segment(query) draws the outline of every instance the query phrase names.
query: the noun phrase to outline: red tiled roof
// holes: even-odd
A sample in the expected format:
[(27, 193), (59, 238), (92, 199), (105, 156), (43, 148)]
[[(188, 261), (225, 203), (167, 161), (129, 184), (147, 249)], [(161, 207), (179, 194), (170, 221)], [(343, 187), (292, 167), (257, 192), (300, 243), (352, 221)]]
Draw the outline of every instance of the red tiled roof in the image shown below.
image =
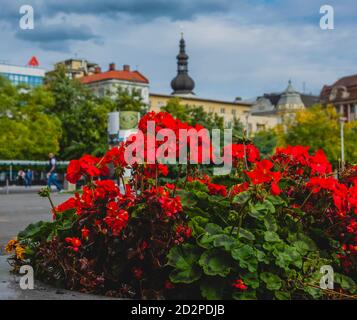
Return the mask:
[(111, 80), (113, 79), (134, 82), (147, 83), (147, 85), (150, 81), (139, 72), (137, 71), (115, 70), (114, 70), (113, 71), (109, 71), (95, 74), (83, 77), (80, 80), (83, 84), (87, 84), (106, 80)]

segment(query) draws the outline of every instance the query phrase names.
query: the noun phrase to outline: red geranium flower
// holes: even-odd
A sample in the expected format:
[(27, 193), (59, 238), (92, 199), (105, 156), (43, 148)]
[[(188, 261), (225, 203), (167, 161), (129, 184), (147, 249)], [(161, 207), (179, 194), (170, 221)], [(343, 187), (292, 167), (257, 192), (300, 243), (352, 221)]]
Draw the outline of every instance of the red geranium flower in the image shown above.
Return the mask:
[(142, 269), (138, 267), (133, 267), (132, 270), (133, 273), (135, 278), (139, 280), (142, 278), (143, 274), (144, 273)]
[(90, 232), (89, 229), (88, 229), (85, 227), (84, 226), (81, 230), (82, 236), (82, 238), (87, 239), (89, 235)]
[(70, 244), (72, 245), (67, 247), (71, 249), (75, 252), (78, 252), (79, 248), (81, 245), (81, 240), (78, 238), (72, 237), (74, 238), (69, 237), (65, 238), (65, 241)]
[(209, 194), (214, 195), (220, 195), (224, 197), (228, 196), (227, 195), (227, 191), (225, 186), (224, 185), (220, 185), (211, 183), (208, 183), (207, 186), (209, 190)]
[(244, 291), (248, 289), (249, 288), (245, 285), (243, 280), (239, 279), (235, 280), (234, 280), (233, 284), (232, 284), (234, 288), (238, 289), (242, 291)]

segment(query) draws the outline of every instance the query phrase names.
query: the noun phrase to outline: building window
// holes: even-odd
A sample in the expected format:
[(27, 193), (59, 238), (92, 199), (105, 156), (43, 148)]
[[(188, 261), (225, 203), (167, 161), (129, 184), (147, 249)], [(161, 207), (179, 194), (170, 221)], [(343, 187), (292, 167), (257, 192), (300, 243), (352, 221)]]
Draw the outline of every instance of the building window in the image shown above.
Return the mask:
[(232, 115), (235, 116), (236, 116), (236, 110), (234, 109), (232, 109)]
[(105, 96), (105, 91), (104, 87), (100, 87), (98, 91), (99, 96), (101, 97)]
[(264, 131), (265, 131), (266, 127), (265, 128), (265, 124), (257, 124), (257, 132)]
[(225, 114), (225, 108), (221, 108), (220, 111), (221, 114)]

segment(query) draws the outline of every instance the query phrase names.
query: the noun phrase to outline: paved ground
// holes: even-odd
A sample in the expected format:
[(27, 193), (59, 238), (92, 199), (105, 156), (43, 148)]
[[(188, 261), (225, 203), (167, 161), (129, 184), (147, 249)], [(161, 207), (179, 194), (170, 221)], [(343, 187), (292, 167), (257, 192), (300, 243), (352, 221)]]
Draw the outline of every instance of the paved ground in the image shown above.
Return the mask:
[[(7, 258), (4, 254), (4, 247), (8, 240), (16, 236), (18, 232), (24, 229), (28, 224), (42, 220), (45, 221), (50, 221), (52, 217), (49, 204), (47, 199), (39, 197), (36, 191), (39, 188), (34, 188), (30, 191), (23, 188), (19, 188), (11, 190), (10, 194), (0, 193), (0, 300), (14, 299), (29, 300), (66, 300), (70, 299), (83, 300), (106, 299), (108, 298), (63, 290), (59, 290), (35, 281), (35, 290), (21, 290), (19, 286), (19, 277), (14, 275), (10, 274), (10, 267), (7, 262)], [(52, 197), (55, 205), (61, 203), (67, 199), (72, 195), (53, 193)]]
[[(17, 235), (18, 232), (22, 230), (31, 223), (36, 222), (41, 220), (46, 221), (50, 221), (52, 217), (48, 200), (46, 198), (42, 198), (38, 196), (35, 190), (31, 192), (25, 192), (21, 193), (19, 192), (7, 194), (0, 194), (0, 249), (7, 243), (7, 241)], [(53, 200), (55, 205), (67, 199), (72, 195), (53, 193)]]
[(110, 300), (110, 298), (80, 293), (66, 290), (58, 289), (45, 285), (35, 280), (33, 290), (22, 290), (19, 285), (20, 277), (9, 273), (10, 268), (6, 260), (6, 256), (0, 256), (0, 300)]

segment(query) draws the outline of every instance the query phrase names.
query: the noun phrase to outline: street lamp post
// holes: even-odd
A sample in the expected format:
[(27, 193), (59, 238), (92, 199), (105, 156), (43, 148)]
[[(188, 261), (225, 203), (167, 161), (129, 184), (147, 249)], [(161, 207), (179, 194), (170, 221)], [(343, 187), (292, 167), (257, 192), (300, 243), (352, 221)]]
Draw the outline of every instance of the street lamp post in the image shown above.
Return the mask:
[(347, 120), (347, 118), (345, 117), (340, 117), (340, 130), (341, 148), (341, 167), (342, 171), (344, 170), (345, 166), (345, 158), (344, 141), (344, 125)]
[(248, 140), (250, 134), (249, 130), (250, 132), (249, 127), (249, 120), (250, 112), (245, 112), (246, 129), (246, 135)]

